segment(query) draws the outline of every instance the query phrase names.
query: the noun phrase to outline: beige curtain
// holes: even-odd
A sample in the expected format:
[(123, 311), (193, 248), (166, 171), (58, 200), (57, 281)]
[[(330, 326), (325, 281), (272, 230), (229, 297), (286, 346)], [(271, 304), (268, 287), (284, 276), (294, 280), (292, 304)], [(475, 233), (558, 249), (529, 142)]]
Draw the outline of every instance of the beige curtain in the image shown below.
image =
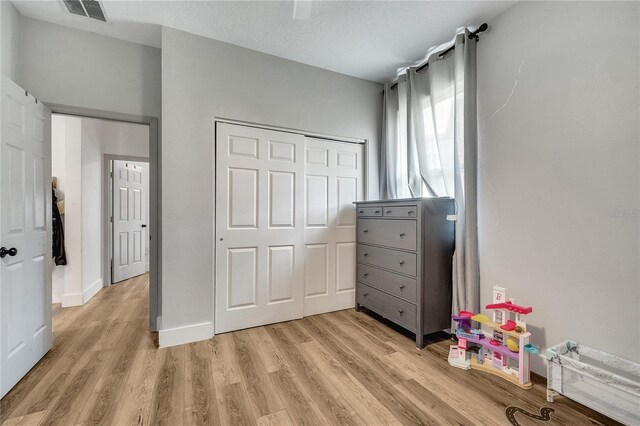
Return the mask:
[[(384, 178), (387, 192), (382, 192), (387, 198), (397, 198), (401, 193), (416, 197), (454, 197), (456, 206), (455, 239), (456, 247), (453, 259), (453, 293), (452, 312), (456, 313), (461, 310), (479, 311), (479, 281), (477, 223), (477, 123), (476, 100), (476, 40), (466, 31), (456, 36), (454, 49), (441, 56), (440, 51), (431, 55), (427, 67), (418, 72), (416, 68), (410, 68), (395, 90), (385, 87), (385, 120), (395, 122), (392, 133), (389, 123), (385, 127), (383, 160), (380, 178)], [(406, 170), (406, 175), (395, 177)]]

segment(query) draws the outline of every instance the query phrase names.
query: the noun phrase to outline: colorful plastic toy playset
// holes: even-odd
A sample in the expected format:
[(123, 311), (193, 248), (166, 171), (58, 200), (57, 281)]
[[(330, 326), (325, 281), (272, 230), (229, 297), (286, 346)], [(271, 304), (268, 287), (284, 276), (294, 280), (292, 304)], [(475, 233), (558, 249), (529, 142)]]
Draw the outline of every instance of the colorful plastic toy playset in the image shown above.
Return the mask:
[(531, 334), (527, 332), (524, 317), (532, 312), (532, 308), (516, 305), (513, 299), (508, 301), (505, 288), (494, 286), (493, 291), (493, 303), (486, 306), (486, 310), (492, 310), (492, 320), (485, 315), (462, 311), (457, 315), (453, 315), (452, 319), (457, 323), (456, 334), (458, 341), (458, 345), (450, 347), (449, 362), (452, 366), (464, 369), (477, 369), (503, 378), (525, 389), (531, 388), (530, 375), (530, 354), (539, 354), (539, 348), (530, 343)]

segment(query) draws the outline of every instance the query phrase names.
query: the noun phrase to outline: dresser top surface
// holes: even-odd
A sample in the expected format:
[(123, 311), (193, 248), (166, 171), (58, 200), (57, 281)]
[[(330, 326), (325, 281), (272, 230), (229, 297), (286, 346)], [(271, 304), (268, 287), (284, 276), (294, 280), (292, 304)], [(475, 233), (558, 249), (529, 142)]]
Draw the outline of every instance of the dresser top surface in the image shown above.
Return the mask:
[(423, 198), (420, 197), (416, 198), (393, 199), (387, 200), (377, 200), (357, 201), (352, 204), (364, 205), (368, 205), (366, 204), (372, 205), (386, 204), (395, 203), (393, 204), (402, 203), (418, 203), (424, 200), (430, 201), (439, 200), (451, 200), (451, 198), (449, 197), (427, 198)]

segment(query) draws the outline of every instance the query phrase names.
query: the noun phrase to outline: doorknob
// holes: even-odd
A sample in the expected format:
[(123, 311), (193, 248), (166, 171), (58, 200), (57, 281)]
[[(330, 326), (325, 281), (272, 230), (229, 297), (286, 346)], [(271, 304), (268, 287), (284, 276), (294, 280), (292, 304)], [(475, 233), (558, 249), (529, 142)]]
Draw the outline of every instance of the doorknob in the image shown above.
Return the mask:
[(14, 248), (6, 249), (5, 247), (1, 247), (0, 250), (0, 258), (4, 258), (7, 254), (8, 255), (12, 257), (16, 255), (17, 255), (18, 252), (16, 248)]
[(146, 228), (148, 226), (146, 224), (142, 224), (141, 226), (142, 228)]

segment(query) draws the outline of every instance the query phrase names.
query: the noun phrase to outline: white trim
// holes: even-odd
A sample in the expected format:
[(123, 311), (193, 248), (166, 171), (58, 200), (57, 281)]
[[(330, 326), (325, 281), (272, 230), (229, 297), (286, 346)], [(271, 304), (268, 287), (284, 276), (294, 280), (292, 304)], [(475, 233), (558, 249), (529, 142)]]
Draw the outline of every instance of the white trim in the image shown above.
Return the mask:
[(214, 334), (213, 322), (204, 322), (206, 323), (195, 324), (168, 329), (159, 331), (159, 347), (162, 348), (180, 345), (210, 339)]
[(90, 287), (83, 291), (82, 297), (83, 303), (83, 304), (88, 302), (95, 294), (102, 289), (103, 285), (103, 280), (104, 279), (100, 278), (94, 282)]
[(83, 303), (83, 294), (81, 293), (73, 293), (69, 294), (64, 294), (62, 297), (62, 306), (63, 308), (76, 306), (81, 306)]
[(99, 278), (88, 288), (81, 293), (76, 293), (66, 294), (62, 295), (61, 302), (63, 308), (76, 306), (80, 306), (86, 303), (102, 289), (103, 285), (103, 279)]
[[(215, 122), (258, 128), (283, 132), (299, 134), (308, 137), (343, 142), (362, 144), (366, 143), (366, 139), (347, 137), (338, 136), (296, 129), (250, 122), (218, 117), (214, 117), (214, 130), (215, 128)], [(214, 141), (215, 139), (215, 133), (214, 135)]]

